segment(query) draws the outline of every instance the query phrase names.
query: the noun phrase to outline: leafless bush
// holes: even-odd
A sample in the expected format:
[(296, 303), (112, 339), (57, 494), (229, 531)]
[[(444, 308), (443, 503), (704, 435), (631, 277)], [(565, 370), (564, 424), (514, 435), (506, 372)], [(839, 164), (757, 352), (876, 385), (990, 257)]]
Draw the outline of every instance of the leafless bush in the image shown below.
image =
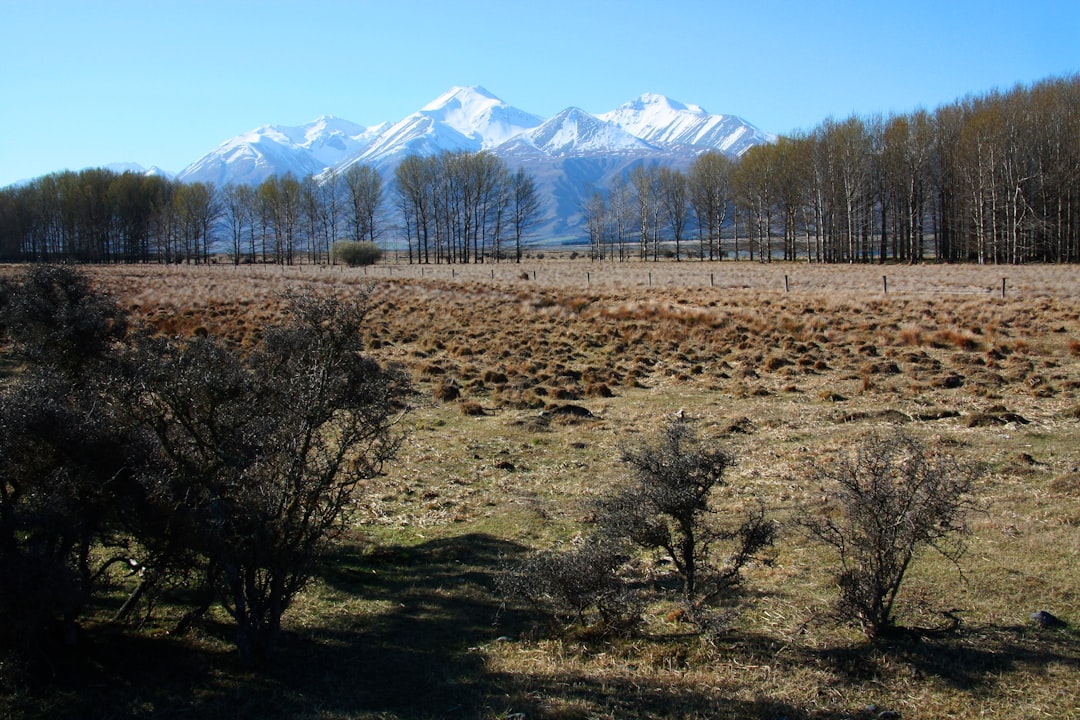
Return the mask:
[(683, 599), (692, 619), (702, 616), (700, 611), (711, 602), (732, 590), (741, 580), (742, 570), (774, 543), (776, 528), (760, 505), (734, 527), (726, 525), (711, 498), (713, 491), (724, 484), (724, 475), (734, 460), (723, 450), (705, 448), (683, 420), (674, 420), (663, 430), (657, 442), (623, 451), (622, 459), (632, 470), (633, 478), (612, 497), (600, 502), (599, 531), (610, 537), (627, 539), (643, 549), (662, 552), (669, 556), (681, 581)]
[(592, 536), (585, 538), (568, 550), (536, 553), (511, 567), (499, 578), (498, 589), (505, 598), (525, 601), (552, 614), (557, 619), (566, 624), (589, 625), (595, 618), (608, 628), (627, 628), (640, 620), (641, 605), (626, 579), (620, 575), (620, 570), (630, 559), (629, 549), (621, 543)]
[(974, 467), (962, 465), (952, 457), (898, 431), (867, 436), (855, 452), (812, 470), (810, 481), (832, 487), (822, 513), (800, 521), (811, 535), (836, 551), (840, 564), (835, 576), (840, 595), (837, 608), (841, 618), (857, 620), (869, 640), (893, 630), (893, 614), (896, 597), (909, 567), (920, 549), (929, 546), (957, 565), (964, 551), (965, 516), (972, 507), (967, 495), (978, 473)]
[(365, 299), (304, 292), (287, 297), (292, 317), (286, 325), (266, 328), (261, 346), (245, 360), (211, 337), (179, 343), (146, 338), (127, 357), (131, 379), (122, 402), (133, 421), (153, 434), (163, 465), (144, 481), (166, 521), (145, 540), (162, 547), (182, 547), (185, 555), (168, 561), (200, 572), (237, 625), (237, 648), (246, 663), (273, 650), (283, 614), (310, 578), (320, 550), (343, 528), (361, 481), (375, 476), (396, 452), (402, 436), (394, 429), (411, 388), (399, 368), (380, 365), (361, 352), (359, 329), (366, 316)]
[(605, 622), (645, 603), (641, 592), (648, 584), (641, 578), (627, 586), (617, 573), (633, 549), (659, 552), (669, 557), (681, 584), (685, 615), (703, 630), (711, 630), (715, 624), (708, 606), (741, 582), (742, 570), (773, 544), (776, 528), (760, 505), (735, 526), (724, 525), (710, 495), (721, 484), (732, 459), (724, 451), (705, 448), (681, 419), (668, 424), (655, 443), (623, 451), (622, 460), (632, 469), (633, 477), (612, 495), (597, 501), (595, 533), (569, 552), (540, 554), (511, 570), (507, 577), (513, 581), (502, 589), (518, 597), (546, 600), (554, 608), (581, 621), (585, 608), (596, 608)]

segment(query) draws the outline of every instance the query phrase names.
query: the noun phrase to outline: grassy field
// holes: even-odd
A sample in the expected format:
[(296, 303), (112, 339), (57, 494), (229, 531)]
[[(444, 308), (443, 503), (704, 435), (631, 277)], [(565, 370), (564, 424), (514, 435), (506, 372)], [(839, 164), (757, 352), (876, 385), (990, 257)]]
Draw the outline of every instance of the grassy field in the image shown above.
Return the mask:
[[(10, 717), (525, 718), (1076, 718), (1080, 716), (1080, 280), (1075, 267), (873, 266), (686, 262), (616, 263), (544, 259), (515, 265), (437, 266), (381, 265), (373, 268), (119, 267), (89, 269), (96, 281), (136, 315), (167, 333), (209, 332), (249, 346), (278, 311), (283, 289), (311, 285), (350, 292), (373, 288), (368, 347), (378, 358), (405, 364), (421, 391), (403, 429), (409, 438), (389, 473), (368, 484), (350, 536), (327, 558), (320, 577), (286, 616), (286, 647), (260, 675), (239, 672), (230, 651), (226, 625), (207, 625), (183, 639), (129, 634), (103, 624), (85, 628), (92, 641), (69, 686), (8, 696), (3, 710)], [(729, 512), (761, 497), (783, 529), (770, 566), (752, 568), (730, 633), (706, 642), (667, 617), (668, 607), (650, 607), (644, 634), (633, 638), (552, 637), (525, 608), (504, 607), (491, 588), (501, 564), (533, 549), (559, 547), (588, 527), (588, 502), (620, 480), (619, 448), (649, 439), (679, 409), (701, 437), (728, 449), (738, 460), (718, 501)], [(853, 446), (864, 433), (897, 425), (989, 470), (979, 481), (963, 573), (931, 553), (919, 558), (899, 599), (899, 623), (922, 630), (874, 645), (834, 617), (830, 558), (789, 522), (819, 505), (825, 489), (809, 480), (809, 467)], [(1028, 619), (1044, 609), (1072, 624), (1060, 629), (1040, 629)], [(570, 404), (586, 407), (594, 417), (570, 420), (543, 411)], [(962, 621), (953, 631), (945, 612)]]

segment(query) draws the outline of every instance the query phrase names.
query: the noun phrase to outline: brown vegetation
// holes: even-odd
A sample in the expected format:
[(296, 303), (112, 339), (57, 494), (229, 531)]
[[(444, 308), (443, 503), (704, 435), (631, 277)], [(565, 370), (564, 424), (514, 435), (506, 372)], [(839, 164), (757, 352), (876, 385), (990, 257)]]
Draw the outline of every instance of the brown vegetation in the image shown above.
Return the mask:
[[(691, 262), (648, 264), (549, 260), (463, 267), (377, 266), (369, 269), (104, 267), (89, 270), (120, 302), (167, 334), (209, 333), (246, 348), (280, 311), (282, 290), (309, 284), (374, 288), (365, 343), (376, 357), (404, 362), (424, 394), (411, 417), (400, 461), (368, 486), (353, 540), (295, 615), (286, 617), (296, 659), (267, 682), (286, 713), (340, 717), (434, 717), (458, 707), (469, 717), (737, 717), (840, 718), (895, 712), (903, 717), (1072, 716), (1080, 674), (1076, 529), (1080, 524), (1078, 416), (1080, 404), (1080, 287), (1071, 268), (944, 266), (835, 267)], [(974, 491), (985, 512), (972, 517), (963, 579), (937, 559), (916, 567), (897, 601), (898, 622), (923, 634), (868, 646), (855, 629), (829, 619), (833, 598), (828, 555), (787, 533), (778, 538), (774, 563), (748, 580), (752, 596), (728, 635), (701, 643), (667, 606), (645, 618), (651, 632), (638, 640), (545, 639), (512, 611), (501, 615), (485, 581), (502, 555), (561, 547), (589, 524), (584, 502), (621, 478), (617, 449), (626, 438), (651, 434), (678, 411), (704, 439), (719, 439), (735, 458), (730, 487), (752, 489), (782, 521), (819, 506), (825, 491), (806, 480), (811, 464), (829, 461), (867, 432), (901, 422), (909, 435), (931, 438), (961, 461), (983, 461), (990, 469)], [(207, 717), (225, 717), (220, 691), (206, 688), (190, 699)], [(351, 676), (342, 638), (363, 646), (363, 666), (381, 682)], [(228, 697), (269, 710), (242, 678), (230, 676)], [(1033, 628), (1027, 617), (1044, 609), (1071, 623), (1060, 631)], [(417, 652), (392, 652), (372, 661), (369, 650), (388, 638)], [(399, 597), (379, 593), (377, 579), (401, 589)], [(577, 418), (551, 411), (571, 406), (590, 411)], [(195, 667), (180, 678), (201, 688)], [(723, 502), (736, 505), (750, 499), (734, 492)], [(211, 632), (199, 642), (220, 648)]]

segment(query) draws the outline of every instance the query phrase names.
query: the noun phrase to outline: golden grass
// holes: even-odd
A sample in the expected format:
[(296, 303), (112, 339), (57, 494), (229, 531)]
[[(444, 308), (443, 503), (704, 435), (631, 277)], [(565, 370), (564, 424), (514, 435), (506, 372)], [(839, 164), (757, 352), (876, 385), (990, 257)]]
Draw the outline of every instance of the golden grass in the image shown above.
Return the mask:
[[(384, 477), (369, 482), (357, 515), (354, 541), (287, 619), (307, 668), (293, 665), (264, 681), (280, 702), (277, 716), (318, 717), (710, 717), (869, 718), (887, 710), (906, 718), (975, 717), (1080, 717), (1080, 577), (1080, 351), (1080, 286), (1073, 267), (872, 266), (730, 263), (591, 263), (585, 260), (533, 260), (520, 265), (436, 266), (381, 265), (366, 271), (309, 267), (93, 268), (97, 283), (162, 332), (188, 334), (200, 329), (248, 346), (278, 313), (283, 289), (309, 284), (349, 292), (373, 286), (368, 346), (378, 358), (404, 363), (422, 390), (401, 456)], [(489, 587), (499, 556), (560, 545), (588, 525), (587, 502), (620, 479), (619, 447), (645, 438), (681, 408), (700, 435), (721, 444), (738, 458), (721, 501), (737, 508), (759, 495), (781, 522), (817, 507), (824, 489), (806, 482), (808, 464), (831, 458), (869, 430), (901, 422), (907, 431), (945, 444), (963, 461), (986, 463), (962, 575), (930, 553), (920, 558), (900, 599), (900, 622), (926, 629), (923, 635), (872, 646), (829, 616), (833, 596), (827, 555), (790, 528), (781, 537), (773, 567), (754, 569), (733, 632), (709, 645), (668, 619), (670, 606), (650, 609), (647, 636), (631, 640), (548, 637), (532, 630), (528, 618), (500, 608)], [(254, 703), (252, 684), (215, 664), (234, 700)], [(1048, 610), (1072, 623), (1067, 630), (1041, 630), (1027, 620), (1035, 610)], [(575, 420), (549, 412), (567, 404), (584, 405), (595, 417)], [(379, 687), (348, 669), (354, 661), (381, 678)], [(944, 632), (947, 611), (963, 621), (957, 633)], [(206, 717), (227, 716), (211, 701)], [(189, 681), (209, 694), (205, 675)]]

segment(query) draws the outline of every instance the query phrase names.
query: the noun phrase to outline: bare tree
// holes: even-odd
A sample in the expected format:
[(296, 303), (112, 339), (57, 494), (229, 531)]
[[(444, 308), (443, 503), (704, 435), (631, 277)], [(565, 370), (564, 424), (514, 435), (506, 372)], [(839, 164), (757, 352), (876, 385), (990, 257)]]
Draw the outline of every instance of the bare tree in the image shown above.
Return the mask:
[(382, 230), (380, 219), (383, 202), (383, 184), (381, 176), (374, 167), (363, 164), (353, 164), (341, 175), (346, 192), (346, 220), (350, 238), (355, 242), (376, 242)]
[(771, 260), (771, 246), (776, 198), (779, 190), (779, 152), (774, 145), (758, 145), (750, 149), (741, 157), (733, 175), (733, 184), (739, 203), (749, 216), (750, 256), (752, 261), (756, 247), (758, 258), (762, 263)]
[(244, 251), (245, 231), (250, 231), (248, 226), (252, 217), (249, 206), (252, 201), (252, 195), (250, 186), (242, 185), (230, 185), (222, 189), (222, 216), (228, 227), (230, 243), (230, 252), (234, 265), (239, 265)]
[(707, 152), (695, 159), (689, 173), (690, 201), (697, 219), (701, 256), (703, 260), (706, 256), (711, 260), (722, 255), (720, 251), (720, 237), (731, 203), (731, 174), (733, 170), (733, 163), (727, 156), (716, 152)]
[(520, 168), (511, 176), (510, 205), (510, 220), (514, 239), (515, 251), (515, 261), (521, 263), (525, 238), (540, 223), (542, 208), (542, 203), (538, 194), (534, 178), (524, 168)]
[(638, 165), (631, 171), (630, 181), (634, 188), (638, 211), (639, 237), (639, 254), (642, 260), (649, 258), (650, 246), (654, 261), (659, 258), (659, 203), (657, 199), (658, 169), (655, 165)]
[(193, 183), (181, 185), (178, 189), (174, 199), (178, 221), (180, 243), (184, 261), (190, 263), (208, 262), (213, 238), (212, 229), (221, 215), (222, 209), (215, 187), (209, 183)]
[(612, 180), (608, 189), (608, 208), (612, 238), (612, 242), (618, 245), (619, 261), (628, 259), (629, 255), (627, 244), (631, 238), (633, 225), (632, 190), (627, 180), (621, 175), (617, 175)]
[(678, 262), (681, 258), (681, 243), (685, 235), (690, 213), (690, 201), (689, 186), (686, 175), (681, 170), (670, 168), (661, 168), (658, 174), (658, 194), (661, 211), (668, 229), (675, 244), (675, 258)]
[(276, 263), (292, 265), (300, 237), (301, 201), (301, 183), (291, 174), (270, 177), (259, 185), (259, 193), (261, 205), (265, 213), (265, 224), (272, 240), (273, 258)]
[(604, 259), (607, 219), (608, 215), (606, 201), (604, 195), (599, 192), (594, 192), (588, 199), (582, 209), (588, 233), (590, 246), (589, 253), (590, 258), (600, 260)]
[[(398, 197), (398, 204), (410, 247), (415, 246), (417, 262), (428, 263), (432, 261), (432, 245), (437, 243), (437, 236), (435, 226), (435, 191), (436, 179), (434, 166), (429, 160), (418, 156), (408, 156), (395, 170), (395, 187)], [(434, 248), (436, 262), (438, 262), (438, 247)]]

